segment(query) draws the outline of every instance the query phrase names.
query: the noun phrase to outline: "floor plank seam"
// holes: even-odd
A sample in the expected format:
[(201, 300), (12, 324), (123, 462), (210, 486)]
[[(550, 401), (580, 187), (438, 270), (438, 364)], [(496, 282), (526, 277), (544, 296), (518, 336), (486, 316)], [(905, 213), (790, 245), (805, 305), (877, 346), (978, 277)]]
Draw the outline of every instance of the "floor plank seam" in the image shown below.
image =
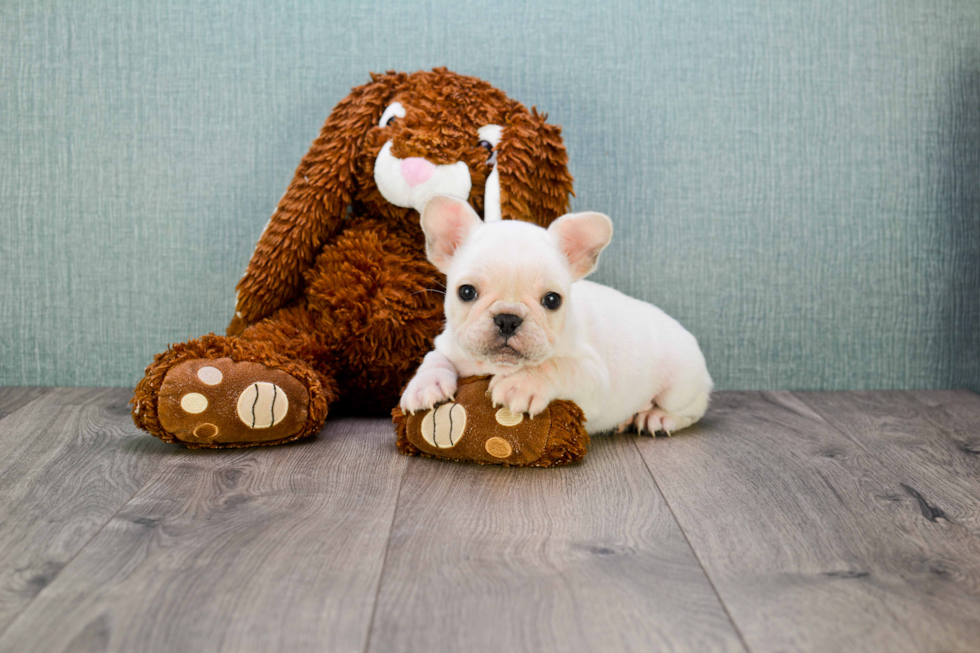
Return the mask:
[(374, 603), (372, 609), (367, 635), (364, 646), (363, 652), (368, 653), (370, 649), (372, 635), (374, 630), (376, 614), (388, 561), (389, 554), (391, 547), (391, 539), (398, 513), (404, 482), (408, 472), (410, 461), (405, 461), (408, 463), (404, 466), (399, 482), (398, 492), (389, 526), (388, 537), (377, 584)]
[[(963, 529), (971, 538), (980, 539), (980, 535), (947, 516), (941, 508), (927, 503), (919, 491), (905, 482), (914, 482), (900, 469), (895, 468), (871, 449), (826, 418), (823, 413), (796, 392), (789, 393), (813, 411), (820, 419), (822, 423), (828, 426), (859, 448), (882, 468), (895, 478), (901, 488), (916, 501), (920, 507), (925, 506), (931, 511), (938, 510), (944, 520), (951, 525)], [(924, 408), (928, 408), (928, 405), (909, 394), (909, 398)], [(949, 434), (941, 429), (937, 430), (944, 438), (949, 438)], [(923, 516), (929, 520), (924, 511)]]
[(743, 647), (747, 653), (753, 652), (729, 610), (727, 605), (718, 590), (714, 582), (689, 538), (684, 528), (657, 479), (639, 448), (634, 437), (631, 442), (649, 474), (683, 537), (717, 599)]
[[(908, 391), (908, 398), (924, 410), (929, 410), (933, 407), (928, 404), (915, 394), (918, 392), (929, 392), (927, 391)], [(937, 430), (943, 435), (945, 439), (953, 441), (955, 446), (955, 438), (950, 434), (949, 429), (939, 425), (936, 425)], [(976, 393), (969, 389), (954, 389), (957, 391), (961, 391), (980, 396), (980, 393)]]

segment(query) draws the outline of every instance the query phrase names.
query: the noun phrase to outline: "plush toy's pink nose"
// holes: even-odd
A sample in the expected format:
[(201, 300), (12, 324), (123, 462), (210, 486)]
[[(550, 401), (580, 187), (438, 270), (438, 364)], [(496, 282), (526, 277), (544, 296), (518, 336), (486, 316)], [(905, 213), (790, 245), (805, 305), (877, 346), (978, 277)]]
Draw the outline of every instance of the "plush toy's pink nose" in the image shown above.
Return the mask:
[(425, 182), (430, 179), (437, 166), (422, 158), (414, 157), (403, 159), (401, 165), (401, 174), (411, 188)]

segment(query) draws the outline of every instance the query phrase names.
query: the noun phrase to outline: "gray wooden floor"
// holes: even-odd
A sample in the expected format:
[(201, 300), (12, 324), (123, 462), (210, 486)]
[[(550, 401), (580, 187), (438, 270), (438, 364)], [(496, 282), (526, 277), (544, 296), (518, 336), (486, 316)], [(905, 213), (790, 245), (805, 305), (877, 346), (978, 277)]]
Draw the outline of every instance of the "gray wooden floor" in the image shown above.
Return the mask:
[(337, 419), (313, 440), (269, 449), (192, 451), (162, 443), (137, 431), (128, 416), (129, 390), (5, 388), (0, 393), (0, 646), (5, 651), (714, 651), (980, 651), (980, 396), (966, 391), (842, 393), (718, 393), (704, 422), (670, 439), (621, 435), (598, 438), (583, 465), (555, 470), (505, 469), (401, 457), (395, 451), (391, 424), (385, 420)]

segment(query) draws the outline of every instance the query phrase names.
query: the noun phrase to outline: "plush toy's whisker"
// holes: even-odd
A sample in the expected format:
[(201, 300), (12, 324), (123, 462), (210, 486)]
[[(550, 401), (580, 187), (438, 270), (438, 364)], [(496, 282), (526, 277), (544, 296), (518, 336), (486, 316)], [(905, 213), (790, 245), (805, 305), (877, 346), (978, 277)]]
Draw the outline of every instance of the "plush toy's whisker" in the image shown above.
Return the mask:
[(422, 289), (424, 290), (417, 291), (411, 294), (418, 294), (424, 292), (434, 292), (436, 293), (446, 295), (445, 291), (436, 289)]

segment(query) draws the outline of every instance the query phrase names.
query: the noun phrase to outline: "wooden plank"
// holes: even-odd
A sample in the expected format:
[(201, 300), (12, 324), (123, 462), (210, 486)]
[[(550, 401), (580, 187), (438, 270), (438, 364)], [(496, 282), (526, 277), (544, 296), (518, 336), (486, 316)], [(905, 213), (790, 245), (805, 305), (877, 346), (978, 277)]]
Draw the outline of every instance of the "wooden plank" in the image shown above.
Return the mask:
[(925, 414), (931, 421), (946, 437), (952, 441), (961, 454), (965, 454), (968, 459), (958, 458), (961, 463), (968, 460), (974, 463), (972, 469), (967, 462), (963, 465), (975, 474), (980, 470), (980, 395), (970, 390), (937, 390), (932, 391), (912, 391), (908, 393), (929, 409)]
[(137, 430), (129, 416), (127, 403), (132, 390), (66, 388), (39, 393), (13, 393), (13, 404), (25, 400), (30, 402), (0, 421), (0, 497), (0, 624), (0, 633), (15, 618), (148, 479), (169, 450), (163, 443)]
[(980, 541), (966, 530), (923, 515), (918, 501), (902, 488), (907, 478), (893, 473), (790, 393), (722, 393), (718, 393), (703, 423), (672, 438), (640, 438), (636, 441), (680, 524), (741, 633), (753, 651), (909, 651), (978, 650), (980, 642)]
[(903, 479), (903, 490), (925, 509), (937, 511), (934, 517), (965, 528), (980, 536), (980, 402), (975, 394), (964, 391), (932, 391), (914, 392), (891, 391), (887, 392), (845, 392), (796, 393), (798, 397), (859, 446)]
[(332, 422), (318, 438), (272, 448), (207, 451), (176, 450), (163, 467), (14, 623), (0, 641), (0, 651), (105, 651), (363, 651), (400, 483), (408, 459), (396, 454), (391, 421), (346, 419)]
[(25, 405), (51, 391), (53, 388), (26, 386), (19, 387), (13, 386), (0, 387), (0, 420)]
[(391, 539), (369, 649), (385, 653), (403, 651), (693, 651), (744, 650), (737, 635), (628, 436), (595, 438), (591, 452), (582, 465), (556, 469), (522, 469), (453, 464), (427, 459), (413, 459), (405, 478)]

